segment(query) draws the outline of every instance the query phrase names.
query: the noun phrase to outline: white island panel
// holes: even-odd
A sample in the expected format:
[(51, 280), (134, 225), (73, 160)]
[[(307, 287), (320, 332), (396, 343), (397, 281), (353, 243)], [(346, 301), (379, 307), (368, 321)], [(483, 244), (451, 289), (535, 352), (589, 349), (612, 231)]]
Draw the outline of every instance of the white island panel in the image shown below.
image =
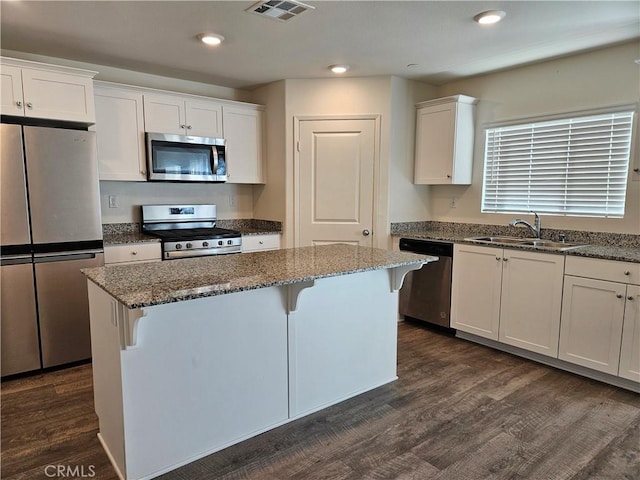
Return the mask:
[[(288, 419), (287, 334), (287, 316), (283, 307), (286, 293), (279, 287), (268, 288), (146, 308), (138, 321), (136, 346), (120, 350), (123, 404), (123, 427), (116, 427), (101, 421), (101, 432), (124, 427), (125, 461), (117, 467), (127, 479), (151, 478), (279, 424)], [(119, 460), (120, 439), (113, 435), (104, 440), (113, 458)]]
[(100, 424), (99, 438), (121, 478), (129, 480), (150, 479), (216, 451), (307, 414), (394, 380), (396, 376), (397, 310), (398, 292), (405, 274), (435, 257), (345, 245), (322, 246), (136, 265), (117, 265), (82, 271), (88, 276), (92, 338), (95, 404)]
[(397, 291), (391, 291), (392, 279), (388, 270), (377, 270), (343, 276), (316, 280), (315, 285), (302, 291), (297, 310), (289, 315), (289, 341), (290, 413), (292, 417), (299, 417), (372, 389), (396, 379), (397, 311)]

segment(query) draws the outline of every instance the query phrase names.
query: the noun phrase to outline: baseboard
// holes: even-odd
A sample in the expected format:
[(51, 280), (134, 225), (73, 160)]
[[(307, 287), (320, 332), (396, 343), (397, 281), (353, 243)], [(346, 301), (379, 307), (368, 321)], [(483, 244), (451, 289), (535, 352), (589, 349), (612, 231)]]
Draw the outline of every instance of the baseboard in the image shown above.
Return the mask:
[(550, 366), (572, 373), (595, 380), (638, 393), (640, 393), (640, 383), (601, 372), (577, 365), (558, 359), (550, 357), (509, 345), (504, 344), (500, 342), (457, 330), (456, 337), (486, 346)]

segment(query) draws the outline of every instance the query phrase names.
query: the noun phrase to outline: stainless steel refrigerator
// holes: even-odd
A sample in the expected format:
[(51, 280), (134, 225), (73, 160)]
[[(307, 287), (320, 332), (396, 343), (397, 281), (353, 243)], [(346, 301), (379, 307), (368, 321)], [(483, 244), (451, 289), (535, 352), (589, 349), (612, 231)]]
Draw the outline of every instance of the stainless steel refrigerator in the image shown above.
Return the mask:
[(3, 124), (0, 131), (1, 147), (0, 184), (1, 199), (0, 210), (1, 372), (3, 376), (60, 365), (91, 358), (88, 304), (86, 281), (80, 272), (81, 268), (100, 266), (104, 263), (96, 152), (95, 133), (87, 131)]

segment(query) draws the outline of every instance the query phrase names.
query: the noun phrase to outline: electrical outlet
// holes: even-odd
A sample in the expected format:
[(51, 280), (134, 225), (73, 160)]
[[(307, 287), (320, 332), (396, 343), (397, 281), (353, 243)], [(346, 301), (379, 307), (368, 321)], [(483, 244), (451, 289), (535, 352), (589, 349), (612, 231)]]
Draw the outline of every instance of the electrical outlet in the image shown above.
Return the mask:
[(118, 206), (117, 196), (113, 195), (109, 195), (108, 198), (108, 204), (109, 208), (117, 208)]
[(229, 206), (233, 206), (232, 207), (236, 205), (236, 199), (234, 195), (229, 195), (228, 200)]
[(454, 209), (457, 207), (457, 201), (458, 201), (457, 197), (453, 196), (451, 199), (451, 203), (450, 206), (453, 210)]

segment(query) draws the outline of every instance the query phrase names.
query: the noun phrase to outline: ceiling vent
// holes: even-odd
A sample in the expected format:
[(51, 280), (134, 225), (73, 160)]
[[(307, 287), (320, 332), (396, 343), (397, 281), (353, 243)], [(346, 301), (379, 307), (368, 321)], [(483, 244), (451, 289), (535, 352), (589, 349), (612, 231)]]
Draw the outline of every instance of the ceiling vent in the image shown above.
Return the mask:
[(246, 10), (247, 11), (276, 20), (283, 21), (288, 21), (306, 11), (316, 8), (294, 0), (269, 0), (267, 1), (261, 1), (255, 4)]

